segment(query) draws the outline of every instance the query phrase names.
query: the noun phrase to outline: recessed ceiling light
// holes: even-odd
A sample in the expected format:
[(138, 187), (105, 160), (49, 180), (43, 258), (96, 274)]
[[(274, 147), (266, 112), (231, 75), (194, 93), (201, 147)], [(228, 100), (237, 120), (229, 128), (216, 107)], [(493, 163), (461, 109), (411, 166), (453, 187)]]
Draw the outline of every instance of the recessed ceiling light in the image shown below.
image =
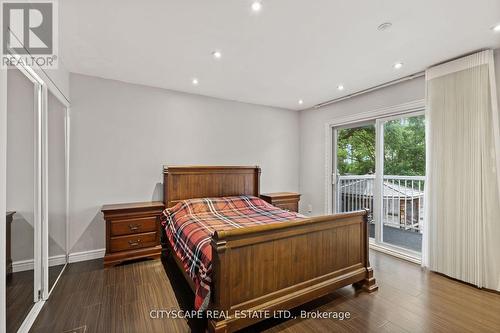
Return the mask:
[(199, 84), (199, 80), (197, 78), (193, 78), (192, 80), (192, 84), (196, 86)]
[(401, 69), (403, 67), (403, 63), (402, 62), (398, 62), (393, 65), (394, 69)]
[(298, 102), (299, 105), (302, 105), (303, 104), (303, 100), (301, 99), (299, 99)]
[(262, 5), (261, 1), (254, 1), (251, 6), (251, 7), (254, 12), (258, 12), (262, 9)]
[(392, 27), (392, 23), (390, 22), (385, 22), (381, 24), (376, 28), (380, 31), (384, 31), (390, 29)]
[(219, 59), (223, 56), (222, 55), (221, 51), (217, 50), (215, 51), (213, 51), (212, 54), (215, 59)]
[(500, 32), (500, 24), (498, 24), (496, 25), (491, 29), (495, 32)]
[(341, 84), (337, 86), (337, 89), (340, 91), (344, 90), (344, 86)]

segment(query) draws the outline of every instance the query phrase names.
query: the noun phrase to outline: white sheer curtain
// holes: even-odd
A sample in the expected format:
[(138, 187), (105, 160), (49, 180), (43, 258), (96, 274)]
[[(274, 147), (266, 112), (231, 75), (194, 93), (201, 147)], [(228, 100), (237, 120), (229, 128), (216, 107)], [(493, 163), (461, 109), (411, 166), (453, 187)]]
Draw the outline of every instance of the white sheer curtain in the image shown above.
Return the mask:
[(500, 136), (498, 104), (496, 89), (493, 59), (493, 51), (488, 50), (431, 68), (426, 72), (427, 94), (427, 109), (426, 113), (427, 129), (427, 144), (426, 225), (424, 226), (423, 265), (432, 270), (481, 287), (500, 291)]

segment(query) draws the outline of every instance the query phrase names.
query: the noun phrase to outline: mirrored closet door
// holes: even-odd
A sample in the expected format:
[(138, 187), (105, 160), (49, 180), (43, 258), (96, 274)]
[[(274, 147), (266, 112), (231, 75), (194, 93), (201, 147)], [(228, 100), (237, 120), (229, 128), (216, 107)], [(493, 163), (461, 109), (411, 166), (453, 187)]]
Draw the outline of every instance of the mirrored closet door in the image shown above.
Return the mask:
[(66, 226), (67, 218), (67, 183), (66, 160), (66, 115), (67, 109), (51, 92), (47, 92), (48, 96), (47, 102), (46, 123), (46, 146), (47, 168), (46, 172), (47, 180), (47, 212), (48, 250), (48, 286), (47, 290), (51, 290), (64, 267), (67, 261), (67, 230)]
[(7, 75), (7, 151), (6, 242), (6, 300), (7, 332), (16, 332), (34, 305), (39, 299), (39, 294), (40, 266), (36, 264), (40, 261), (40, 253), (35, 250), (37, 242), (36, 237), (40, 224), (40, 207), (38, 203), (40, 188), (39, 182), (40, 174), (38, 174), (40, 142), (38, 138), (39, 118), (38, 100), (40, 91), (40, 87), (20, 71), (16, 69), (9, 69)]
[(24, 67), (7, 70), (7, 110), (6, 231), (6, 301), (5, 305), (6, 323), (0, 323), (9, 332), (27, 331), (45, 300), (49, 298), (68, 261), (67, 235), (69, 130), (69, 104), (58, 92), (50, 90), (47, 84), (32, 69)]

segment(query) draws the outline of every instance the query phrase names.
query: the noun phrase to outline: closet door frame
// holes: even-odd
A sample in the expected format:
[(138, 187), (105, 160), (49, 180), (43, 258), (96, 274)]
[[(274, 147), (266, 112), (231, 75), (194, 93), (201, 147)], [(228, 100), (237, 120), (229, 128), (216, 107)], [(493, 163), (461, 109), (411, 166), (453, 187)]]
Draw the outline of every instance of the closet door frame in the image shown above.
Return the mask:
[[(34, 292), (33, 296), (34, 304), (19, 328), (19, 332), (28, 331), (32, 325), (45, 302), (56, 285), (61, 275), (69, 262), (69, 178), (70, 130), (70, 103), (60, 91), (46, 84), (33, 68), (17, 63), (16, 68), (28, 78), (34, 85), (35, 103), (34, 108), (35, 118), (35, 158), (34, 173), (35, 179), (34, 208)], [(49, 90), (65, 108), (64, 127), (65, 139), (65, 184), (66, 194), (65, 211), (66, 215), (65, 256), (65, 264), (50, 291), (48, 276), (49, 261), (48, 250), (49, 241), (48, 236), (48, 191), (48, 98)], [(6, 236), (5, 220), (6, 202), (7, 123), (7, 69), (0, 69), (0, 216), (0, 244), (5, 244)], [(6, 271), (5, 250), (4, 246), (0, 246), (0, 333), (6, 332)]]
[(44, 209), (43, 188), (43, 153), (42, 151), (43, 143), (41, 139), (43, 132), (44, 97), (43, 91), (46, 89), (46, 84), (33, 69), (27, 66), (19, 65), (16, 68), (27, 77), (34, 84), (34, 95), (35, 131), (34, 135), (35, 139), (35, 154), (34, 158), (35, 162), (34, 169), (35, 191), (34, 196), (34, 286), (34, 291), (33, 300), (35, 304), (42, 299), (43, 280), (42, 261), (42, 254), (39, 250), (43, 245), (43, 213)]
[[(0, 69), (0, 244), (6, 244), (6, 180), (7, 140), (7, 69)], [(0, 333), (6, 333), (6, 249), (4, 246), (0, 246)]]
[[(42, 270), (43, 281), (41, 298), (46, 301), (57, 284), (69, 261), (69, 251), (68, 247), (69, 243), (69, 180), (70, 132), (70, 105), (68, 101), (56, 91), (52, 91), (47, 85), (42, 90), (43, 99), (42, 126), (42, 145), (43, 149), (42, 160), (42, 168), (43, 178), (42, 189), (43, 193), (42, 197), (46, 199), (43, 201), (42, 232), (42, 261), (43, 261)], [(64, 145), (65, 151), (65, 215), (66, 219), (65, 242), (65, 255), (66, 257), (65, 264), (51, 289), (49, 283), (49, 250), (48, 201), (50, 200), (48, 184), (49, 175), (48, 160), (49, 153), (48, 146), (48, 96), (49, 92), (63, 105), (65, 110), (64, 119), (64, 131), (65, 141)]]
[[(43, 105), (43, 95), (42, 91), (45, 83), (31, 67), (19, 65), (15, 67), (30, 80), (34, 86), (34, 108), (35, 124), (34, 143), (35, 147), (33, 171), (35, 183), (34, 190), (34, 252), (33, 265), (34, 273), (33, 298), (34, 304), (19, 329), (19, 332), (31, 325), (44, 303), (41, 296), (42, 292), (42, 259), (40, 250), (42, 246), (42, 200), (41, 196), (42, 192), (42, 175), (41, 171), (42, 165), (42, 144), (41, 140)], [(2, 103), (0, 107), (0, 118), (2, 121), (2, 135), (0, 149), (1, 156), (0, 163), (0, 180), (2, 191), (0, 198), (0, 221), (1, 225), (0, 230), (0, 244), (5, 244), (6, 234), (5, 222), (6, 202), (7, 195), (6, 190), (7, 134), (7, 79), (8, 71), (2, 68), (0, 76), (0, 92)], [(0, 250), (0, 296), (2, 301), (0, 303), (0, 332), (6, 332), (6, 274), (5, 249), (3, 245)]]
[(34, 205), (34, 293), (33, 297), (34, 305), (19, 328), (18, 332), (28, 331), (25, 329), (31, 326), (44, 303), (42, 298), (44, 277), (43, 272), (43, 254), (41, 250), (44, 242), (43, 233), (43, 213), (44, 209), (43, 188), (43, 144), (42, 140), (43, 130), (44, 98), (43, 92), (46, 88), (46, 84), (43, 80), (31, 67), (20, 64), (16, 67), (22, 73), (34, 84), (34, 93), (35, 131), (34, 135), (35, 139), (35, 153), (34, 178), (35, 182)]

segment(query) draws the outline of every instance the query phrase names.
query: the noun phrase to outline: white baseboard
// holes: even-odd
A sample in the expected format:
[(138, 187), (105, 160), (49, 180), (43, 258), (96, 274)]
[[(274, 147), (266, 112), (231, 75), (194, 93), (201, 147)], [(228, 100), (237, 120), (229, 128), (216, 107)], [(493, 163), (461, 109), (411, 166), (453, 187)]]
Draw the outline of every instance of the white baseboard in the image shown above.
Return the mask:
[(84, 261), (98, 259), (103, 258), (105, 254), (105, 249), (97, 249), (95, 250), (86, 251), (71, 253), (69, 255), (69, 263), (72, 263)]
[[(84, 251), (80, 252), (70, 253), (68, 257), (68, 262), (72, 263), (103, 258), (105, 254), (105, 249), (95, 249), (97, 250)], [(32, 258), (27, 260), (22, 260), (16, 261), (12, 263), (12, 269), (14, 273), (19, 272), (26, 271), (34, 269), (34, 262)], [(66, 255), (58, 255), (49, 258), (49, 267), (65, 264), (66, 262)]]
[(60, 265), (64, 265), (66, 262), (66, 256), (64, 253), (63, 255), (59, 255), (51, 257), (49, 257), (49, 267)]
[(33, 259), (29, 259), (27, 260), (23, 260), (12, 262), (12, 271), (13, 273), (31, 270), (35, 269), (34, 268), (34, 263)]
[[(12, 263), (12, 271), (15, 273), (34, 269), (34, 263), (33, 259), (27, 259), (29, 260), (24, 260), (16, 261)], [(62, 254), (64, 255), (59, 255), (50, 257), (49, 260), (49, 267), (60, 265), (62, 265), (66, 263), (66, 255)]]

